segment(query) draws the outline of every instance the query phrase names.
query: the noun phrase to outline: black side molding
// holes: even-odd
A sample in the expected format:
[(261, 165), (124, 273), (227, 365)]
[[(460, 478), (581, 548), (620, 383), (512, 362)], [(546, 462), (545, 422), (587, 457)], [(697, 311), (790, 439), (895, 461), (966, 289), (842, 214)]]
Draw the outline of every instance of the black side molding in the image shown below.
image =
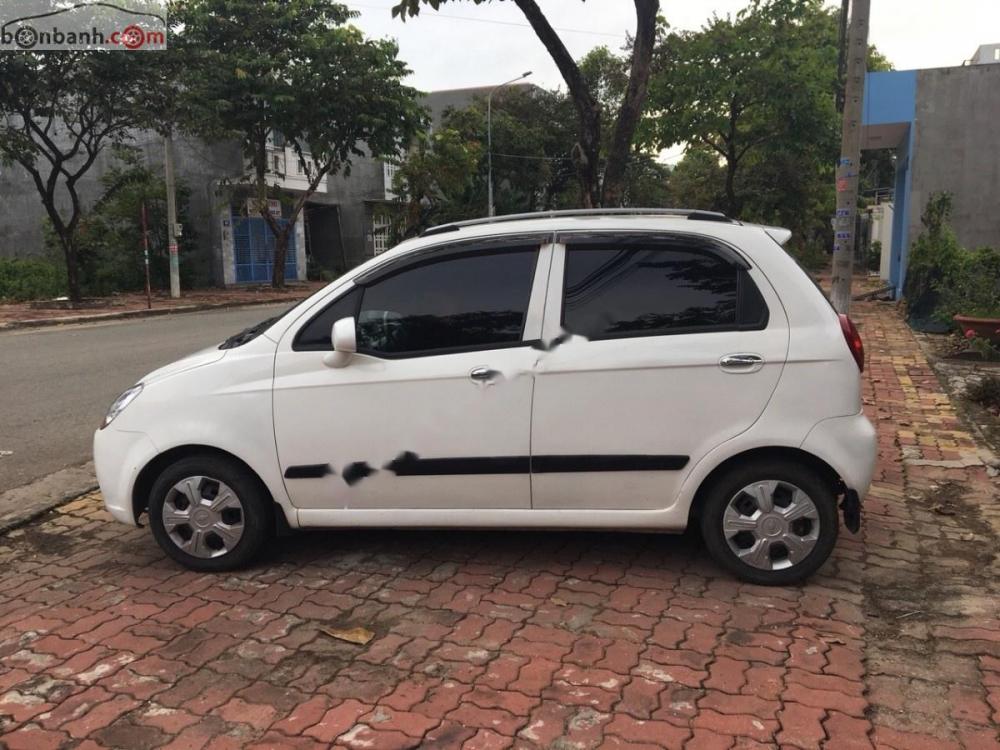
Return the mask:
[(289, 479), (320, 478), (335, 473), (331, 464), (325, 464), (297, 465), (287, 467), (284, 473), (284, 478)]
[(487, 474), (525, 474), (530, 472), (530, 460), (528, 456), (486, 457), (422, 458), (412, 452), (404, 452), (385, 465), (385, 469), (392, 471), (398, 476), (466, 475)]
[(607, 454), (609, 455), (547, 455), (533, 456), (531, 460), (531, 473), (617, 472), (622, 471), (673, 471), (682, 469), (689, 461), (689, 456), (677, 455)]
[(648, 455), (626, 454), (590, 455), (561, 455), (481, 457), (422, 458), (411, 452), (404, 452), (384, 467), (398, 476), (466, 475), (487, 474), (558, 473), (638, 471), (671, 471), (683, 469), (690, 457), (682, 455)]

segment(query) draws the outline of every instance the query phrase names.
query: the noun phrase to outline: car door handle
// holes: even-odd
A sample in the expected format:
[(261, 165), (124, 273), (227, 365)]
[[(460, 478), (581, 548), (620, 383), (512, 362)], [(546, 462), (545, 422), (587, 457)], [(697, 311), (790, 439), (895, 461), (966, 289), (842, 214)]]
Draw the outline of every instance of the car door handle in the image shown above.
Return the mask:
[(724, 355), (719, 361), (720, 368), (724, 371), (732, 373), (748, 373), (755, 372), (761, 369), (764, 363), (764, 359), (760, 355), (747, 353)]
[(469, 377), (475, 381), (488, 381), (493, 379), (500, 373), (485, 366), (479, 366), (470, 371)]

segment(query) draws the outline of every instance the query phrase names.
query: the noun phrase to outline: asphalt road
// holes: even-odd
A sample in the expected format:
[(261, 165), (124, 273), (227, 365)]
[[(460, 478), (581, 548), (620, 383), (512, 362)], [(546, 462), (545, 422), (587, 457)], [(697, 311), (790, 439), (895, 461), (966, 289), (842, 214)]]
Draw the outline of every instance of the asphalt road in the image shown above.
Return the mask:
[(0, 493), (64, 468), (90, 460), (92, 435), (114, 398), (148, 372), (196, 350), (218, 343), (228, 336), (292, 306), (288, 304), (182, 314), (88, 325), (25, 329), (0, 333)]

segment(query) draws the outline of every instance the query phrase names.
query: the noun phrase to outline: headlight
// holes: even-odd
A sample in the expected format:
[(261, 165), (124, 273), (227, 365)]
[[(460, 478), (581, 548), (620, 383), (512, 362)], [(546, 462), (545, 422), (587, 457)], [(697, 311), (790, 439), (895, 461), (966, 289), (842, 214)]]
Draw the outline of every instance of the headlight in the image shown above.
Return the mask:
[(143, 384), (140, 383), (128, 389), (118, 396), (109, 409), (101, 425), (101, 429), (106, 427), (140, 394), (143, 389)]

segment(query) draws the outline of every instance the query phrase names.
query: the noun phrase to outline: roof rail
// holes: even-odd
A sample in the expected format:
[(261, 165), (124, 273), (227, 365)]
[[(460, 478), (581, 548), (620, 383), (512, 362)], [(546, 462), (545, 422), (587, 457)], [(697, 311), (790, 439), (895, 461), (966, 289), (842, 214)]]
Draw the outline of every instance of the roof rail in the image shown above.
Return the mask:
[(596, 209), (581, 209), (555, 210), (527, 213), (511, 214), (449, 223), (428, 228), (422, 232), (420, 236), (429, 236), (458, 230), (465, 227), (534, 219), (585, 217), (614, 216), (672, 216), (692, 220), (736, 223), (734, 220), (719, 212), (690, 209), (666, 208), (600, 208)]

